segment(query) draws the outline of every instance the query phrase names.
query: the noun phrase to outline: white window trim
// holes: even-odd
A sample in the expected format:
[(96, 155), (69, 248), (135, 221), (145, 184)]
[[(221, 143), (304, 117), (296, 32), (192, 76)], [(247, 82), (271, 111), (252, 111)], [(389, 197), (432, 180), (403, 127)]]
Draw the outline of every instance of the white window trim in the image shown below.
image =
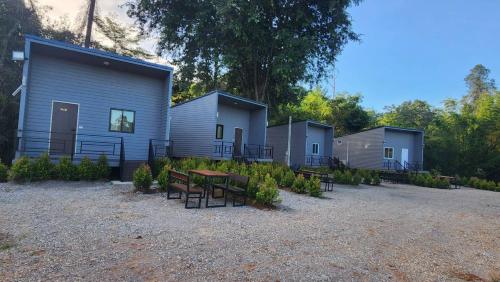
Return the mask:
[[(312, 155), (319, 155), (319, 143), (312, 143)], [(314, 146), (317, 145), (318, 151), (317, 149), (317, 153), (314, 153)]]
[[(384, 159), (392, 159), (390, 160), (394, 159), (394, 147), (384, 147), (383, 152)], [(392, 157), (389, 158), (385, 156), (385, 150), (387, 149), (392, 149)]]

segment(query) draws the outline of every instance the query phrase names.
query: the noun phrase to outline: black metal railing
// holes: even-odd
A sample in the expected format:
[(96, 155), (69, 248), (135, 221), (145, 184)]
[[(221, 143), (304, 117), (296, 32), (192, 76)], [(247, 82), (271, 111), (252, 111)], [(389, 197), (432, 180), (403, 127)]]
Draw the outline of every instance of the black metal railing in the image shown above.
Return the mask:
[(213, 155), (214, 157), (227, 158), (232, 158), (234, 150), (234, 146), (233, 142), (221, 141), (214, 141), (213, 150)]
[(404, 161), (404, 170), (417, 172), (422, 170), (422, 167), (420, 163), (418, 162), (410, 162)]
[(308, 166), (312, 167), (321, 166), (332, 166), (333, 160), (332, 158), (328, 156), (310, 155), (306, 155), (305, 158), (305, 165)]
[(31, 130), (19, 130), (17, 140), (17, 150), (20, 155), (24, 155), (30, 157), (37, 157), (43, 153), (48, 153), (51, 159), (57, 159), (62, 156), (67, 156), (74, 160), (78, 160), (84, 157), (87, 157), (94, 160), (98, 159), (101, 155), (105, 155), (110, 162), (119, 162), (124, 146), (122, 137), (111, 136), (90, 134), (67, 133)]
[(161, 158), (167, 158), (172, 156), (173, 150), (173, 141), (167, 140), (154, 139), (150, 139), (149, 141), (148, 160), (148, 164), (152, 170), (152, 171), (156, 171), (154, 165), (155, 167), (155, 160)]
[(273, 159), (273, 148), (272, 146), (264, 145), (248, 144), (244, 144), (244, 157), (250, 159)]
[(406, 170), (404, 165), (402, 164), (397, 160), (385, 159), (383, 165), (383, 169), (387, 170), (404, 171)]

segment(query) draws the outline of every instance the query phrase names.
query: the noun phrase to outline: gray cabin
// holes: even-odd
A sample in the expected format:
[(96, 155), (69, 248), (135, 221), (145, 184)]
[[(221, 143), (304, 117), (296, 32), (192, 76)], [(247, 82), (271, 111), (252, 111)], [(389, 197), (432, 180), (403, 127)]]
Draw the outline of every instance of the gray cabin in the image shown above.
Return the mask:
[[(291, 123), (290, 146), (291, 150), (290, 159), (290, 165), (295, 167), (300, 166), (329, 166), (332, 162), (334, 130), (332, 126), (309, 120), (304, 121), (299, 121)], [(274, 149), (274, 160), (280, 162), (287, 163), (287, 155), (289, 128), (288, 124), (272, 126), (267, 128), (268, 142)]]
[(75, 163), (85, 156), (95, 160), (101, 155), (107, 155), (111, 167), (119, 167), (123, 179), (130, 179), (131, 171), (141, 163), (148, 161), (152, 151), (151, 144), (156, 141), (157, 153), (167, 153), (169, 146), (169, 126), (168, 119), (172, 88), (172, 68), (107, 52), (27, 35), (25, 39), (24, 61), (17, 138), (18, 144), (16, 157), (23, 155), (35, 157), (46, 151), (55, 160), (63, 156), (69, 156)]
[(172, 106), (171, 131), (170, 139), (173, 143), (173, 157), (205, 157), (217, 160), (226, 160), (234, 158), (244, 158), (251, 161), (272, 161), (273, 155), (273, 148), (266, 145), (267, 105), (255, 101), (232, 95), (226, 92), (216, 90), (191, 100)]
[(421, 130), (386, 126), (382, 126), (357, 133), (336, 138), (334, 144), (334, 156), (350, 167), (356, 168), (395, 170), (422, 170), (424, 141), (424, 132)]

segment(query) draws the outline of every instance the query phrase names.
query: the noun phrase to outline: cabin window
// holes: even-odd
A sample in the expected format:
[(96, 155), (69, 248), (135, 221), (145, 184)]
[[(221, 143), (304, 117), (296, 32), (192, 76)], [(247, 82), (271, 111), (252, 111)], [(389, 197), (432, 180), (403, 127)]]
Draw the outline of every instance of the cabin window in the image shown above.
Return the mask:
[(110, 112), (109, 131), (117, 132), (130, 133), (134, 133), (135, 127), (135, 111), (119, 109), (111, 109)]
[(223, 139), (223, 134), (224, 126), (221, 124), (217, 124), (216, 127), (216, 139)]
[(312, 154), (314, 155), (318, 155), (319, 153), (319, 143), (313, 143), (312, 146)]
[(393, 154), (394, 148), (392, 147), (384, 147), (384, 158), (387, 159), (393, 159)]

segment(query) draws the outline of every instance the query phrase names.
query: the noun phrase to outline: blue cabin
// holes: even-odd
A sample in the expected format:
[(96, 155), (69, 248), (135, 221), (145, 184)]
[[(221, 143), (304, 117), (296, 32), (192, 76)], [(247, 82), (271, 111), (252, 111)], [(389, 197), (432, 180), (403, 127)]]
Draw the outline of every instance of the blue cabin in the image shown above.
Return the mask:
[[(310, 166), (314, 167), (321, 166), (330, 166), (332, 162), (334, 130), (332, 126), (315, 121), (309, 120), (297, 121), (291, 124), (290, 141), (290, 165), (294, 167), (303, 166)], [(289, 128), (289, 124), (283, 124), (268, 127), (267, 132), (269, 145), (273, 146), (274, 150), (275, 161), (287, 163), (287, 155)]]
[(232, 95), (223, 91), (216, 90), (191, 100), (172, 106), (171, 131), (170, 139), (173, 143), (173, 157), (205, 157), (216, 160), (226, 160), (234, 158), (243, 158), (249, 161), (271, 161), (273, 157), (273, 148), (266, 145), (267, 105), (255, 101)]
[(335, 156), (346, 165), (353, 168), (360, 168), (382, 170), (380, 169), (395, 171), (404, 170), (423, 171), (424, 137), (424, 131), (416, 129), (386, 126), (379, 127), (340, 137), (335, 138), (334, 146)]
[(112, 167), (120, 167), (123, 179), (130, 179), (131, 171), (141, 163), (150, 161), (151, 155), (167, 155), (170, 151), (168, 118), (170, 114), (169, 109), (172, 92), (172, 76), (173, 68), (98, 50), (27, 35), (25, 39), (25, 58), (24, 62), (17, 137), (18, 144), (16, 157), (23, 155), (35, 157), (46, 151), (55, 160), (63, 156), (68, 156), (76, 162), (85, 156), (95, 160), (101, 155), (106, 155)]

